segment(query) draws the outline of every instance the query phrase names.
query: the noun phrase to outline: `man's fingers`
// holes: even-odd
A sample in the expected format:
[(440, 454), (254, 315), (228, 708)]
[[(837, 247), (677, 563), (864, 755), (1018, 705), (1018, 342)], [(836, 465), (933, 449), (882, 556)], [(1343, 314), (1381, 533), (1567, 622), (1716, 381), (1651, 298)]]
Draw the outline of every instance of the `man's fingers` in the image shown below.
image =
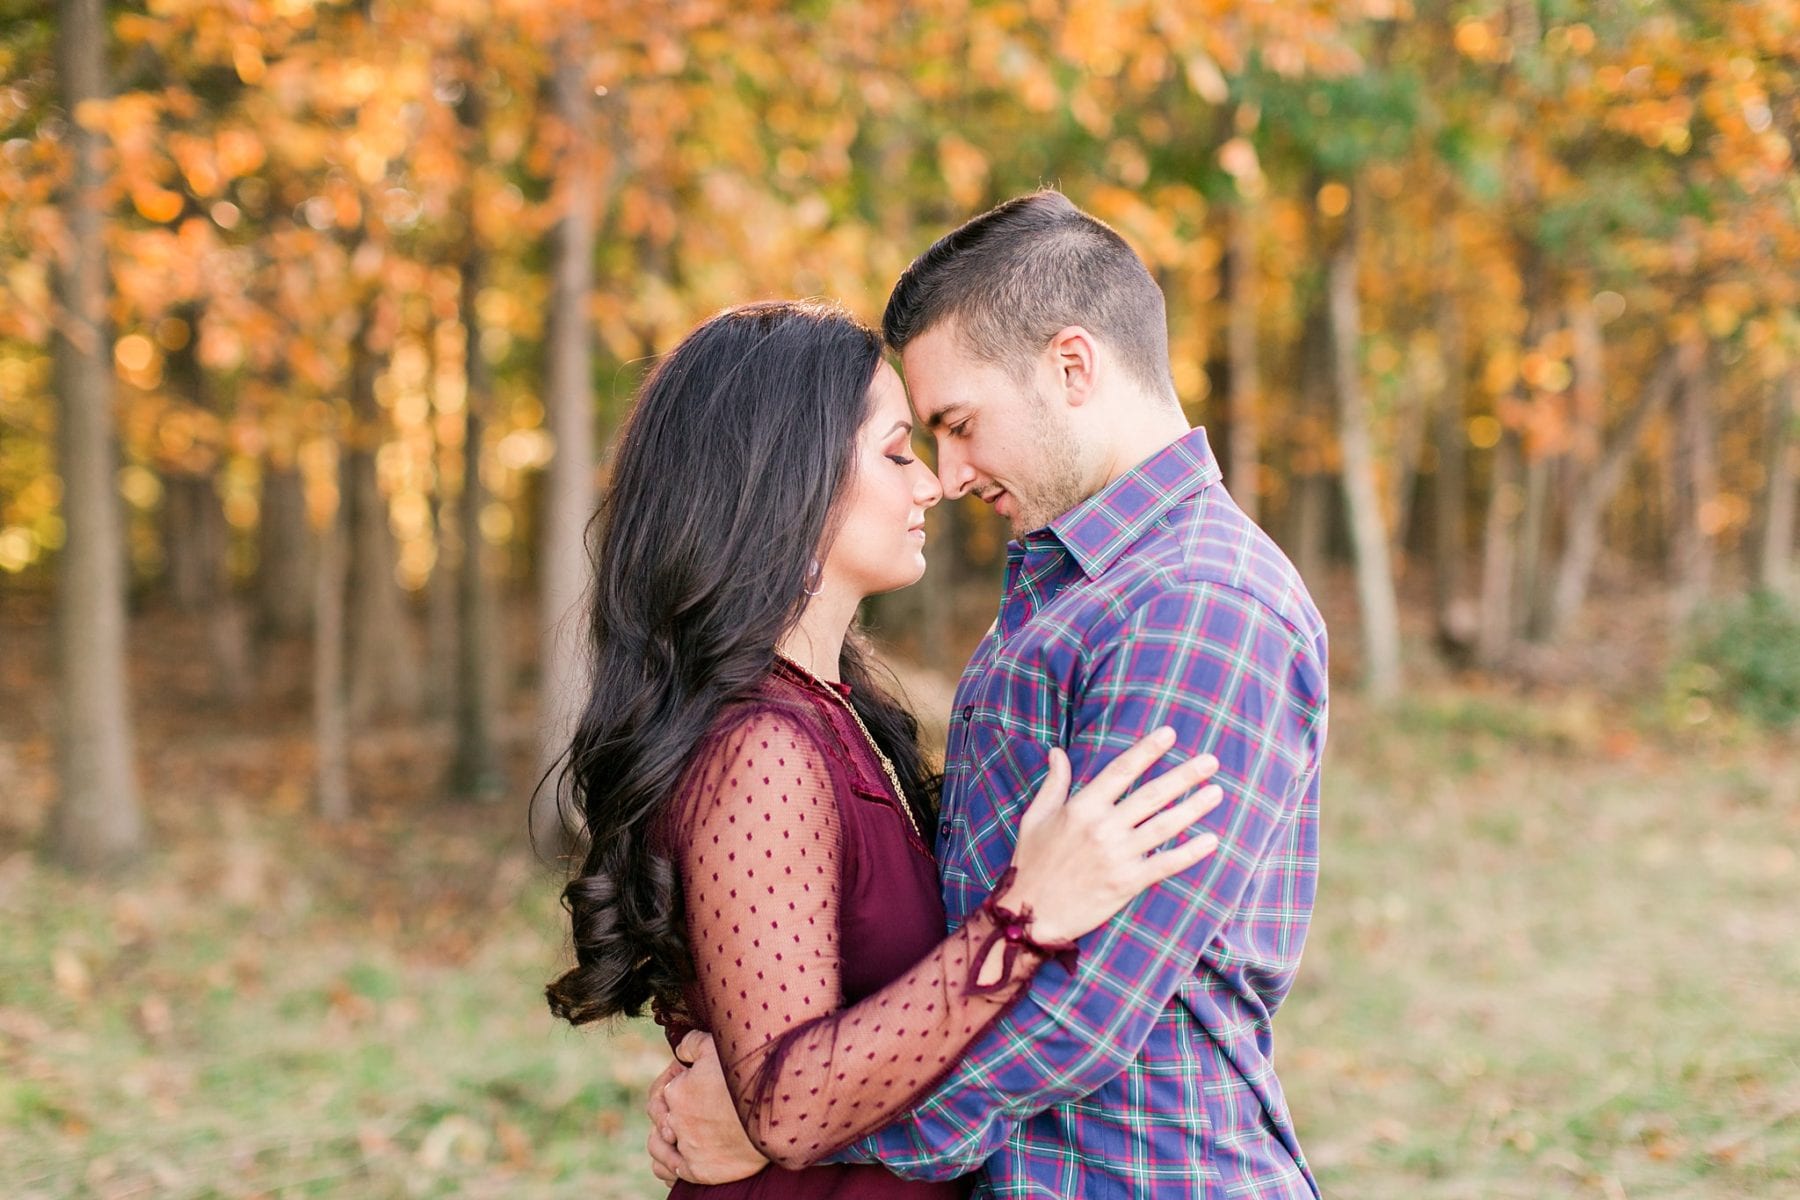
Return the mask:
[(653, 1124), (659, 1123), (669, 1112), (665, 1094), (668, 1084), (681, 1076), (688, 1069), (678, 1061), (671, 1061), (650, 1085), (648, 1096), (647, 1110)]
[(676, 1051), (677, 1058), (689, 1065), (696, 1064), (703, 1056), (716, 1054), (716, 1047), (712, 1036), (706, 1032), (695, 1030), (688, 1033), (677, 1046)]
[(651, 1157), (653, 1174), (666, 1185), (672, 1187), (679, 1178), (684, 1165), (682, 1157), (674, 1144), (664, 1138), (660, 1130), (654, 1125), (647, 1141), (647, 1149)]

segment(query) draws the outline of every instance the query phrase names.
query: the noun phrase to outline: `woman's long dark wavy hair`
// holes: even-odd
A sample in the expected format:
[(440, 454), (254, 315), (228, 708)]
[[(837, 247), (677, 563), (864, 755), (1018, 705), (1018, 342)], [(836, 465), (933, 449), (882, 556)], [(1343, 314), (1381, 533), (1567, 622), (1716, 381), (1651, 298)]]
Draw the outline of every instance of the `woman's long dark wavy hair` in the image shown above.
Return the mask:
[[(810, 302), (765, 302), (723, 311), (692, 331), (647, 377), (619, 439), (611, 480), (590, 531), (594, 570), (591, 625), (592, 683), (578, 726), (561, 764), (561, 793), (579, 810), (586, 857), (562, 895), (572, 923), (576, 965), (545, 989), (552, 1012), (574, 1024), (641, 1012), (647, 1001), (674, 1012), (692, 972), (675, 870), (656, 842), (659, 819), (700, 740), (727, 704), (748, 695), (774, 668), (775, 646), (803, 612), (810, 575), (834, 528), (837, 504), (854, 468), (855, 438), (869, 411), (869, 390), (883, 353), (879, 336), (836, 306)], [(901, 777), (922, 827), (930, 829), (936, 783), (918, 743), (917, 723), (876, 681), (870, 652), (852, 630), (839, 665), (857, 710)]]

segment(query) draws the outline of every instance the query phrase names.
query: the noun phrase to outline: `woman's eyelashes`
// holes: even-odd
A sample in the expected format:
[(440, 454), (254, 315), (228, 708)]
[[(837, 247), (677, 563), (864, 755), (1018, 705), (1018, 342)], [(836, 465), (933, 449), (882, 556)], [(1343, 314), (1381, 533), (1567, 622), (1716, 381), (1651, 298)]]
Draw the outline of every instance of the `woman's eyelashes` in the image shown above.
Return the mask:
[(901, 466), (911, 466), (917, 459), (896, 453), (891, 453), (887, 455), (889, 460)]

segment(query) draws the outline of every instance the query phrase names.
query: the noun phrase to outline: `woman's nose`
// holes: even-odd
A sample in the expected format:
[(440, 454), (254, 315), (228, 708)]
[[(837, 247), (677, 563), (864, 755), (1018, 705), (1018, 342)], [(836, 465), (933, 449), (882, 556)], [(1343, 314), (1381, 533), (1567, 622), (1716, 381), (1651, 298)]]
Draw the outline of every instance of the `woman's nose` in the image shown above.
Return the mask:
[(921, 506), (929, 508), (936, 505), (943, 497), (943, 489), (938, 478), (929, 468), (920, 463), (919, 477), (915, 482), (914, 495), (916, 500)]

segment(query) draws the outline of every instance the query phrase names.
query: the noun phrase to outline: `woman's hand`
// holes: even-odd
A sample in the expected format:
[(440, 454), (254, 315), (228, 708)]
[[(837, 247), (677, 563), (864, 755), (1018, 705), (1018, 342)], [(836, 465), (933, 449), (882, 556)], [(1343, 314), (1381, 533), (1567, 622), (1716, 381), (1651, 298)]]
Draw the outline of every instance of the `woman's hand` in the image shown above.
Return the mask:
[(676, 1050), (676, 1058), (651, 1086), (648, 1107), (652, 1129), (647, 1144), (656, 1177), (671, 1187), (677, 1179), (704, 1184), (722, 1184), (753, 1176), (769, 1164), (750, 1140), (742, 1126), (728, 1090), (712, 1036), (696, 1030), (687, 1034)]
[(1217, 770), (1218, 761), (1209, 754), (1188, 760), (1127, 795), (1127, 790), (1174, 745), (1175, 731), (1163, 726), (1118, 755), (1083, 788), (1070, 797), (1071, 766), (1064, 751), (1052, 747), (1046, 780), (1022, 817), (1012, 863), (1017, 875), (1000, 900), (1010, 910), (1030, 909), (1032, 939), (1046, 943), (1068, 941), (1101, 926), (1145, 889), (1198, 863), (1218, 848), (1217, 836), (1205, 832), (1165, 851), (1155, 849), (1190, 828), (1220, 802), (1223, 791), (1215, 785), (1195, 790)]

